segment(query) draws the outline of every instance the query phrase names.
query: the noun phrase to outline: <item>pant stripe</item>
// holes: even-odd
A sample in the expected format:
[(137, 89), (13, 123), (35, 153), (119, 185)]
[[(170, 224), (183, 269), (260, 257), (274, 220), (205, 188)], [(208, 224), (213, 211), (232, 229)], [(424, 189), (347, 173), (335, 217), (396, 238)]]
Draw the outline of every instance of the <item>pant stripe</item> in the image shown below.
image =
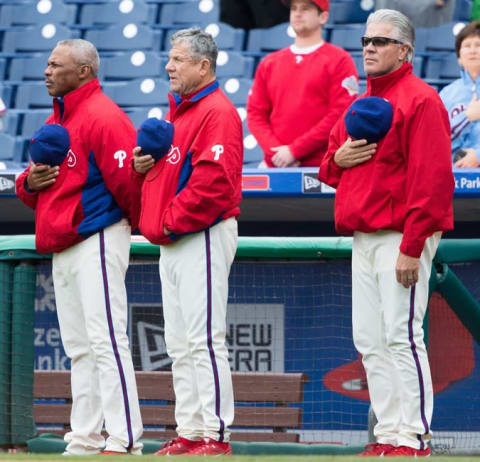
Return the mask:
[(103, 230), (99, 233), (100, 239), (100, 250), (102, 271), (104, 290), (106, 310), (107, 319), (112, 346), (120, 377), (122, 388), (126, 419), (127, 423), (128, 441), (127, 451), (130, 450), (133, 445), (133, 437), (130, 412), (127, 388), (122, 364), (114, 332), (112, 316), (111, 311), (107, 273), (105, 255), (104, 231)]
[[(420, 409), (421, 417), (425, 430), (425, 434), (429, 434), (429, 426), (425, 414), (425, 395), (423, 375), (414, 340), (413, 335), (413, 325), (415, 302), (415, 286), (412, 286), (410, 296), (410, 310), (408, 324), (408, 328), (410, 345), (412, 353), (415, 363), (417, 371), (419, 383), (420, 397)], [(424, 442), (421, 435), (416, 435), (420, 442), (420, 449), (423, 450), (424, 448)]]
[(220, 389), (218, 369), (212, 342), (212, 286), (211, 263), (210, 229), (205, 230), (206, 250), (206, 263), (207, 285), (207, 341), (212, 367), (214, 377), (215, 389), (215, 413), (219, 420), (219, 441), (223, 443), (225, 425), (220, 413)]

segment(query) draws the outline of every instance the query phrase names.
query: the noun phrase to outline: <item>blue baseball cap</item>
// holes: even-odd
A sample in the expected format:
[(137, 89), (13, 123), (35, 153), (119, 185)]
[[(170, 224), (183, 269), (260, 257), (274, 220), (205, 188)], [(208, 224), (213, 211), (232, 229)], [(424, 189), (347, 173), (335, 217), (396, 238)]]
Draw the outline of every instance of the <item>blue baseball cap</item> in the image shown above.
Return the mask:
[(138, 130), (137, 137), (137, 145), (141, 147), (143, 154), (150, 154), (157, 161), (167, 154), (172, 144), (174, 133), (174, 125), (168, 121), (155, 118), (149, 118), (143, 122)]
[(30, 156), (34, 163), (39, 163), (53, 166), (57, 166), (61, 164), (67, 155), (70, 148), (70, 140), (68, 131), (62, 126), (58, 124), (46, 124), (36, 131), (30, 141), (29, 151)]
[(347, 132), (353, 139), (366, 139), (369, 144), (378, 142), (384, 137), (391, 127), (393, 116), (393, 106), (388, 100), (379, 97), (371, 96), (358, 99), (352, 103), (345, 116), (345, 124)]

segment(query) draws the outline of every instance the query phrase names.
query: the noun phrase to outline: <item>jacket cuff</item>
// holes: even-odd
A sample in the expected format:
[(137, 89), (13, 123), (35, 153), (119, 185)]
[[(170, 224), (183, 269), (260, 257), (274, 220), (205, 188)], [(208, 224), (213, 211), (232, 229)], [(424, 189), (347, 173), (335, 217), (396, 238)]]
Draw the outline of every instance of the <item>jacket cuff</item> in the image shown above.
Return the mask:
[(404, 254), (408, 256), (416, 258), (420, 258), (421, 255), (424, 247), (425, 240), (419, 241), (410, 242), (406, 242), (404, 238), (400, 246), (400, 251)]

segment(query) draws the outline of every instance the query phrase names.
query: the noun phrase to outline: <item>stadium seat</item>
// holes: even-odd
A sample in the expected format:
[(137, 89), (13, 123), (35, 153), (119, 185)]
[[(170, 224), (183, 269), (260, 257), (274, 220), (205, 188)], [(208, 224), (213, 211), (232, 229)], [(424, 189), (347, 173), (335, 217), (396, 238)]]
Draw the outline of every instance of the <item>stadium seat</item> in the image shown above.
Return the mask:
[(288, 23), (284, 23), (268, 28), (263, 28), (251, 29), (248, 36), (248, 40), (247, 51), (252, 52), (269, 52), (286, 47), (292, 44), (295, 37), (295, 33)]
[(195, 24), (198, 25), (205, 25), (219, 21), (220, 15), (220, 9), (219, 2), (212, 0), (187, 0), (181, 3), (165, 3), (160, 6), (159, 24), (166, 25), (180, 24), (185, 25)]
[(169, 108), (166, 106), (157, 106), (153, 107), (131, 108), (127, 108), (126, 112), (136, 129), (138, 129), (143, 122), (148, 118), (155, 117), (159, 119), (163, 119), (168, 111)]
[(6, 67), (7, 62), (6, 59), (2, 58), (0, 58), (0, 79), (3, 80), (5, 79)]
[(6, 113), (0, 120), (0, 131), (9, 134), (13, 136), (17, 135), (19, 119), (20, 118), (20, 114), (14, 110), (10, 108)]
[(451, 53), (446, 56), (435, 56), (435, 55), (427, 57), (425, 77), (427, 80), (438, 79), (446, 79), (451, 80), (460, 78), (460, 68), (456, 54), (457, 53)]
[(250, 132), (246, 123), (246, 121), (243, 121), (243, 142), (244, 150), (243, 167), (250, 168), (254, 168), (258, 167), (258, 165), (264, 158), (263, 150), (262, 150), (254, 136)]
[(96, 46), (99, 51), (156, 50), (160, 50), (160, 31), (154, 31), (150, 28), (144, 25), (138, 25), (131, 23), (131, 24), (116, 26), (107, 29), (97, 30), (87, 30), (85, 34), (85, 39), (92, 42)]
[(37, 80), (41, 80), (45, 79), (44, 72), (46, 68), (49, 55), (45, 53), (33, 56), (23, 57), (15, 57), (11, 58), (8, 80), (17, 81)]
[(166, 80), (148, 78), (146, 79), (138, 79), (120, 83), (105, 82), (103, 85), (103, 91), (120, 106), (125, 107), (134, 106), (165, 106), (169, 105), (168, 96), (169, 88), (169, 84)]
[(108, 57), (102, 57), (99, 73), (100, 80), (127, 80), (147, 77), (162, 78), (167, 78), (166, 72), (164, 68), (168, 58), (163, 58), (156, 53), (149, 51), (135, 51), (130, 53), (124, 53), (120, 55)]
[(136, 0), (135, 2), (129, 1), (92, 4), (83, 5), (80, 14), (80, 26), (110, 25), (117, 25), (133, 23), (135, 24), (148, 23), (155, 23), (156, 15), (156, 6), (148, 4), (142, 1)]
[(331, 32), (330, 42), (351, 52), (357, 52), (362, 51), (361, 37), (365, 34), (365, 25), (358, 26), (352, 25), (347, 26), (336, 26)]
[(0, 15), (0, 27), (23, 25), (43, 25), (52, 23), (59, 24), (74, 24), (76, 12), (76, 5), (65, 5), (62, 1), (56, 0), (45, 0), (26, 3), (8, 4), (1, 6)]
[(222, 89), (232, 102), (236, 106), (245, 106), (247, 101), (251, 86), (253, 81), (251, 79), (241, 78), (224, 78), (218, 80)]
[(22, 140), (14, 136), (4, 133), (0, 132), (0, 160), (12, 160), (16, 162), (23, 162), (23, 153), (24, 149)]
[(0, 97), (7, 108), (11, 108), (12, 106), (13, 101), (14, 87), (11, 85), (4, 82), (5, 83), (0, 83)]
[(472, 0), (456, 0), (453, 18), (456, 21), (462, 21), (469, 22), (471, 17), (472, 5)]
[(245, 31), (242, 29), (233, 27), (228, 24), (221, 22), (214, 22), (207, 25), (204, 30), (212, 35), (216, 42), (219, 49), (226, 50), (235, 50), (239, 51), (244, 48), (245, 36)]
[(216, 74), (218, 78), (231, 77), (237, 77), (251, 79), (253, 78), (254, 60), (252, 57), (243, 56), (240, 52), (231, 52), (222, 50), (218, 52)]
[(2, 51), (6, 53), (33, 52), (41, 51), (46, 52), (50, 52), (56, 45), (58, 41), (73, 38), (78, 38), (79, 35), (77, 31), (73, 31), (66, 27), (58, 24), (44, 24), (46, 25), (24, 27), (5, 31), (3, 41)]
[(43, 82), (41, 83), (27, 83), (18, 86), (15, 101), (15, 108), (19, 109), (40, 108), (52, 108), (52, 98), (49, 94)]
[(451, 52), (455, 51), (455, 37), (465, 24), (461, 22), (454, 22), (452, 23), (448, 23), (438, 27), (429, 29), (426, 44), (426, 51), (429, 52), (446, 51)]
[(45, 122), (52, 112), (52, 109), (37, 109), (33, 110), (28, 110), (23, 113), (23, 119), (21, 123), (20, 131), (20, 135), (26, 138), (30, 138)]
[(328, 23), (333, 24), (360, 23), (364, 25), (369, 14), (374, 11), (374, 2), (342, 1), (344, 2), (332, 2), (330, 5)]
[[(245, 32), (243, 29), (235, 28), (225, 23), (219, 22), (215, 22), (207, 25), (204, 30), (212, 35), (217, 45), (218, 49), (227, 50), (235, 50), (239, 51), (243, 49), (245, 38)], [(181, 26), (175, 27), (168, 29), (165, 35), (164, 44), (164, 50), (170, 50), (170, 38), (175, 32), (181, 29)]]

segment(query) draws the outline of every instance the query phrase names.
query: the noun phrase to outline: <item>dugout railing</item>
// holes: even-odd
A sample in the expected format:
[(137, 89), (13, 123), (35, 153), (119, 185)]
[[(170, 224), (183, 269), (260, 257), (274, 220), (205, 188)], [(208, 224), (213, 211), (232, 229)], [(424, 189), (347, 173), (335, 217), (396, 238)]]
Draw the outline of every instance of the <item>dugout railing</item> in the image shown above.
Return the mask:
[[(308, 377), (301, 404), (291, 404), (302, 408), (301, 442), (331, 444), (335, 449), (353, 447), (366, 443), (368, 439), (368, 393), (364, 372), (351, 338), (351, 275), (350, 268), (351, 238), (271, 238), (241, 237), (230, 278), (228, 336), (232, 370), (239, 372), (305, 373)], [(440, 243), (430, 281), (431, 297), (425, 330), (429, 351), (435, 395), (433, 448), (438, 452), (476, 453), (480, 445), (480, 349), (480, 239), (462, 240), (446, 240)], [(33, 236), (3, 236), (0, 242), (0, 447), (21, 446), (37, 434), (33, 413), (33, 370), (68, 369), (68, 361), (62, 351), (55, 315), (50, 256), (37, 254)], [(133, 237), (131, 249), (131, 262), (127, 277), (130, 314), (130, 337), (136, 370), (168, 370), (169, 361), (162, 343), (161, 293), (158, 272), (159, 248), (138, 237)]]

